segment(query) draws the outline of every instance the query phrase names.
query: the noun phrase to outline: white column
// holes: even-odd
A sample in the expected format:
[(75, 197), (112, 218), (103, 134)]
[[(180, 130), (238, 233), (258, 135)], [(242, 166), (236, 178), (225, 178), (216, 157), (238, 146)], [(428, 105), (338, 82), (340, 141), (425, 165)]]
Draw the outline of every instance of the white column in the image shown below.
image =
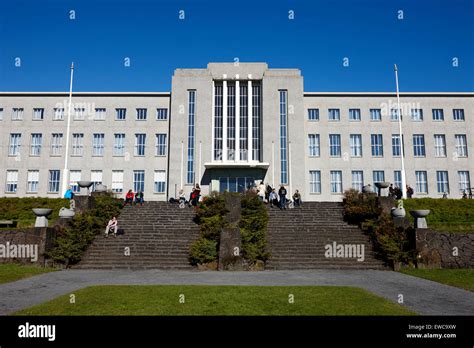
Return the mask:
[(69, 171), (68, 167), (69, 149), (69, 145), (71, 117), (72, 95), (73, 81), (74, 65), (72, 62), (71, 66), (70, 77), (70, 84), (69, 99), (68, 110), (67, 121), (66, 134), (65, 155), (63, 175), (62, 182), (62, 198), (65, 195), (69, 181)]
[(211, 92), (212, 97), (211, 104), (212, 104), (211, 109), (212, 126), (211, 133), (211, 162), (215, 161), (214, 160), (214, 154), (215, 146), (214, 142), (215, 130), (215, 83), (213, 79), (212, 81), (212, 94)]
[(235, 128), (235, 161), (240, 161), (240, 88), (239, 75), (236, 75), (235, 90)]
[[(227, 101), (228, 95), (227, 86), (227, 82), (225, 79), (223, 82), (223, 139), (222, 154), (222, 158), (223, 162), (227, 161), (227, 109)], [(224, 78), (226, 78), (226, 75), (224, 75)]]
[(180, 189), (183, 189), (183, 177), (184, 153), (184, 144), (182, 140), (181, 145), (181, 157), (180, 174)]
[[(252, 82), (250, 79), (248, 82), (248, 161), (250, 162), (253, 160), (252, 155), (253, 150), (252, 149), (252, 117), (253, 113), (252, 100)], [(248, 77), (251, 78), (251, 76)]]
[(198, 170), (198, 177), (196, 181), (198, 183), (200, 183), (201, 175), (201, 169), (202, 153), (202, 143), (200, 140), (199, 145), (199, 153)]

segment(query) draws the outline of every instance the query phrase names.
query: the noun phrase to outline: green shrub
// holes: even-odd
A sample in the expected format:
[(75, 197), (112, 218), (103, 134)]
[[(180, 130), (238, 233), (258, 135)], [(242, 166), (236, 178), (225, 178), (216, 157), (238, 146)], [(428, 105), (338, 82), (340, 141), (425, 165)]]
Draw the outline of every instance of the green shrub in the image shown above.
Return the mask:
[(354, 224), (362, 225), (366, 221), (374, 219), (378, 217), (381, 213), (381, 209), (378, 205), (376, 196), (372, 194), (367, 195), (358, 191), (354, 189), (349, 189), (344, 192), (343, 207), (344, 205), (344, 217), (347, 222)]
[(191, 246), (189, 260), (192, 265), (203, 264), (209, 263), (215, 261), (216, 261), (218, 253), (217, 250), (217, 241), (210, 239), (206, 238), (202, 236)]

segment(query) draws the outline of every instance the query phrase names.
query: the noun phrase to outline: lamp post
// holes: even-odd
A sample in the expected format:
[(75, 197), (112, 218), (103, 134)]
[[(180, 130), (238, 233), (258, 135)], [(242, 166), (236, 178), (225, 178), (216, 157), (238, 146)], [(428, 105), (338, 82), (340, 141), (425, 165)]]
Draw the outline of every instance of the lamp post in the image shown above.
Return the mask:
[(401, 169), (401, 184), (402, 198), (405, 199), (407, 198), (406, 181), (406, 177), (404, 161), (404, 152), (403, 139), (402, 120), (400, 102), (399, 92), (398, 75), (398, 69), (396, 64), (394, 65), (396, 84), (397, 105), (398, 115), (399, 128), (400, 146)]
[(66, 140), (65, 153), (64, 168), (63, 172), (62, 189), (62, 193), (63, 197), (66, 192), (68, 184), (69, 171), (68, 168), (69, 146), (70, 127), (71, 117), (72, 95), (73, 78), (74, 68), (74, 63), (72, 63), (70, 70), (70, 80), (69, 101), (67, 119)]

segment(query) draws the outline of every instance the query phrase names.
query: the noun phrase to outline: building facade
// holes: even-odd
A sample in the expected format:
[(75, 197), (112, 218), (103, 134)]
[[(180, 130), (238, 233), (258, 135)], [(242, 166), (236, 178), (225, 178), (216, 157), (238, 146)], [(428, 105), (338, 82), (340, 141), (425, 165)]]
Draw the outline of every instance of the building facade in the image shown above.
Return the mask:
[[(306, 201), (341, 201), (343, 191), (380, 181), (389, 181), (399, 186), (401, 182), (401, 145), (396, 98), (395, 93), (340, 93), (304, 92), (302, 75), (298, 69), (269, 69), (265, 63), (209, 63), (206, 69), (177, 69), (173, 76), (171, 93), (140, 92), (105, 93), (73, 92), (70, 131), (67, 135), (68, 93), (57, 92), (0, 92), (0, 195), (17, 197), (34, 196), (61, 197), (66, 147), (68, 142), (68, 181), (76, 192), (78, 180), (88, 180), (105, 185), (120, 196), (129, 190), (144, 191), (146, 200), (166, 200), (177, 195), (182, 188), (188, 195), (194, 184), (200, 183), (204, 195), (214, 191), (241, 191), (261, 181), (277, 187), (283, 183), (292, 194), (297, 188)], [(407, 182), (415, 191), (415, 197), (441, 197), (446, 192), (450, 198), (458, 198), (471, 187), (474, 163), (470, 157), (474, 154), (474, 92), (457, 93), (401, 93), (401, 113)]]

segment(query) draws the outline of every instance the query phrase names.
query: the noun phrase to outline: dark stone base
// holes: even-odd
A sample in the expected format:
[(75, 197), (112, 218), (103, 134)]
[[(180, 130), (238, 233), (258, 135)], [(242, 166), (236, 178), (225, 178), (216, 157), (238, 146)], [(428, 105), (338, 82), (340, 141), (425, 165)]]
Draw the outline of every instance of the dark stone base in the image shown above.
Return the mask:
[(88, 210), (93, 209), (94, 204), (93, 203), (93, 197), (91, 196), (86, 196), (78, 195), (74, 197), (75, 205), (75, 212), (78, 213), (83, 213)]
[(243, 261), (240, 255), (241, 243), (241, 238), (240, 231), (237, 227), (231, 228), (224, 228), (221, 232), (220, 237), (219, 260), (218, 266), (218, 270), (222, 271), (225, 270), (232, 271), (236, 271), (243, 270)]

